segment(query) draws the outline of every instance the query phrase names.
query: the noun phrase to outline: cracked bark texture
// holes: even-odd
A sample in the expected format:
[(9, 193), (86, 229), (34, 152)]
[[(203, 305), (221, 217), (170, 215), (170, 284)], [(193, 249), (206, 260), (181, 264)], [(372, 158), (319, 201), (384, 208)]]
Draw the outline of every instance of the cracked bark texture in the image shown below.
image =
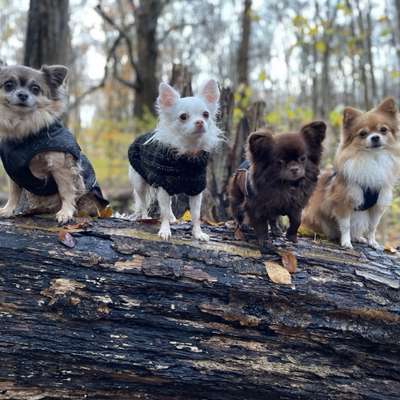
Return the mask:
[(298, 268), (292, 279), (293, 285), (277, 285), (268, 280), (263, 261), (276, 258), (261, 255), (252, 243), (234, 242), (232, 231), (222, 226), (204, 228), (211, 236), (210, 243), (202, 244), (191, 241), (189, 224), (174, 225), (172, 242), (161, 242), (156, 234), (158, 226), (113, 219), (93, 221), (83, 230), (74, 231), (75, 248), (68, 248), (60, 243), (53, 220), (41, 218), (16, 218), (0, 222), (0, 399), (122, 399), (216, 399), (398, 399), (400, 391), (400, 273), (398, 256), (378, 253), (360, 245), (353, 251), (345, 251), (333, 244), (302, 239), (296, 247), (280, 242), (297, 256)]

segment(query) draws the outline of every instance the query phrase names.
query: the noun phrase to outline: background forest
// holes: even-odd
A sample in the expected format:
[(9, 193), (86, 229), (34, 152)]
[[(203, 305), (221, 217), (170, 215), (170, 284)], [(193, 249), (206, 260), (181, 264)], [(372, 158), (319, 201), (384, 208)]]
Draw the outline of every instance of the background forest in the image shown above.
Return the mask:
[[(131, 203), (127, 175), (127, 148), (135, 135), (153, 128), (156, 120), (153, 108), (160, 80), (169, 81), (186, 94), (196, 91), (201, 81), (210, 76), (216, 78), (223, 89), (220, 123), (228, 139), (210, 165), (209, 196), (205, 203), (205, 214), (209, 220), (227, 219), (225, 188), (228, 176), (240, 162), (244, 141), (249, 132), (259, 126), (266, 125), (277, 131), (296, 129), (315, 118), (327, 120), (329, 127), (324, 163), (331, 162), (339, 136), (342, 110), (345, 105), (368, 109), (389, 94), (400, 100), (400, 0), (318, 0), (310, 1), (290, 0), (104, 0), (0, 0), (0, 59), (8, 64), (21, 63), (39, 68), (42, 64), (62, 63), (70, 67), (68, 124), (93, 163), (105, 193), (112, 199), (116, 210), (127, 211)], [(397, 192), (394, 204), (382, 223), (381, 232), (385, 241), (398, 242), (400, 238), (400, 197)], [(1, 200), (5, 200), (6, 179), (1, 171), (0, 182)]]

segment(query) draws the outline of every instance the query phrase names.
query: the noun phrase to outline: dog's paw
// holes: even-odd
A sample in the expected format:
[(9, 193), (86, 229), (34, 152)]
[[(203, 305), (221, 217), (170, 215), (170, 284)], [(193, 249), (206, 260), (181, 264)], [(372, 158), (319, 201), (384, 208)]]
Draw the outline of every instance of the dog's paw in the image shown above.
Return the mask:
[(5, 206), (7, 207), (0, 208), (0, 218), (9, 218), (13, 216), (14, 214), (15, 209), (13, 207), (9, 207)]
[(150, 219), (149, 215), (148, 215), (147, 211), (135, 211), (131, 216), (131, 220), (135, 221), (142, 220)]
[(194, 239), (201, 241), (209, 241), (209, 235), (205, 233), (199, 228), (193, 228), (192, 234)]
[(61, 225), (67, 224), (67, 223), (72, 221), (73, 220), (74, 210), (69, 210), (61, 209), (61, 210), (57, 212), (56, 216), (57, 222)]
[(368, 241), (368, 245), (373, 248), (373, 249), (382, 251), (384, 248), (383, 246), (378, 243), (375, 239)]
[(352, 244), (350, 240), (342, 240), (341, 242), (341, 246), (344, 248), (349, 249), (353, 249), (353, 248)]
[(281, 236), (283, 232), (282, 231), (279, 227), (275, 225), (276, 226), (271, 226), (271, 232), (272, 236), (277, 237)]
[(241, 227), (238, 226), (235, 228), (234, 235), (235, 240), (244, 241), (246, 241), (246, 237)]
[(169, 225), (161, 225), (160, 229), (158, 233), (159, 237), (164, 240), (169, 240), (171, 237), (171, 231)]
[(353, 241), (357, 243), (366, 244), (368, 243), (367, 239), (363, 237), (356, 237), (358, 238), (354, 238)]
[(298, 241), (297, 234), (287, 234), (287, 239), (292, 242), (295, 243), (299, 242)]
[(261, 242), (259, 242), (259, 249), (262, 255), (268, 255), (273, 254), (275, 253), (275, 249), (271, 240), (268, 239), (268, 240)]

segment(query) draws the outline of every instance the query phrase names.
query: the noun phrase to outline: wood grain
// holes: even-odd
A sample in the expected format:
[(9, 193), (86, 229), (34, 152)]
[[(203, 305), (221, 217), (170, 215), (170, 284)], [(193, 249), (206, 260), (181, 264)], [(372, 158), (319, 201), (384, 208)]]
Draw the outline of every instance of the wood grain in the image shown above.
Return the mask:
[(58, 239), (58, 227), (49, 219), (16, 218), (0, 221), (0, 393), (0, 399), (157, 399), (398, 399), (400, 391), (400, 257), (376, 252), (360, 245), (353, 251), (346, 251), (333, 244), (302, 239), (296, 247), (281, 242), (282, 247), (296, 255), (298, 264), (290, 285), (277, 285), (268, 279), (264, 264), (266, 260), (279, 261), (278, 256), (262, 257), (253, 244), (234, 242), (232, 231), (224, 227), (204, 227), (211, 237), (210, 243), (204, 245), (191, 241), (189, 224), (174, 225), (172, 242), (159, 241), (156, 225), (136, 224), (128, 221), (113, 219), (99, 220), (72, 232), (76, 244), (74, 248), (65, 247)]

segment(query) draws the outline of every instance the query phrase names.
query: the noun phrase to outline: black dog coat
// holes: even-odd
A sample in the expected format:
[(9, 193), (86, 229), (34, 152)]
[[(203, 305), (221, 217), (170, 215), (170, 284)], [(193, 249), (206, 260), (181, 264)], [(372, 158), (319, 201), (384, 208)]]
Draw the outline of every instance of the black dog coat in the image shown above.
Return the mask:
[(155, 140), (148, 142), (153, 136), (155, 132), (149, 132), (137, 138), (130, 146), (128, 152), (129, 161), (131, 165), (143, 178), (149, 184), (156, 187), (161, 187), (167, 191), (169, 195), (184, 193), (190, 196), (195, 196), (202, 192), (206, 186), (206, 170), (209, 154), (208, 152), (204, 151), (199, 152), (196, 156), (181, 155), (175, 150), (166, 146)]
[(0, 142), (0, 155), (5, 169), (10, 178), (19, 186), (38, 196), (48, 196), (58, 193), (58, 187), (53, 177), (43, 178), (34, 177), (29, 167), (31, 161), (34, 156), (42, 152), (51, 151), (69, 153), (74, 157), (81, 168), (81, 172), (87, 192), (92, 192), (103, 206), (108, 205), (108, 201), (104, 199), (100, 188), (97, 183), (94, 170), (88, 159), (82, 152), (72, 133), (59, 122), (55, 122), (50, 126), (43, 129), (36, 134), (33, 134), (21, 140), (15, 140), (9, 139)]

